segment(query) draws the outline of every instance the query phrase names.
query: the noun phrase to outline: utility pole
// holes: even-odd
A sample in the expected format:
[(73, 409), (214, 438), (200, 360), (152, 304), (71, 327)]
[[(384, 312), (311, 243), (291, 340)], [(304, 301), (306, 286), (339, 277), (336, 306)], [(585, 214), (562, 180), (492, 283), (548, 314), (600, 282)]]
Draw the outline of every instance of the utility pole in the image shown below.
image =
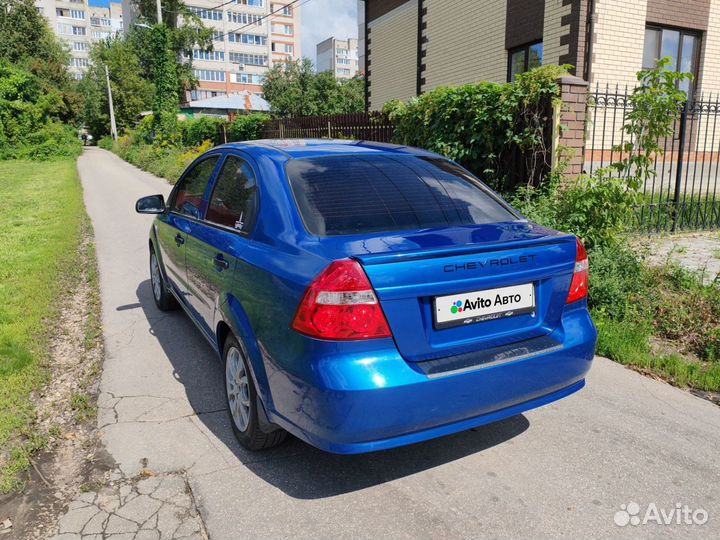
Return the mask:
[(107, 87), (108, 93), (109, 107), (111, 127), (111, 134), (114, 140), (117, 140), (117, 132), (112, 95), (110, 83), (108, 67), (105, 64), (105, 70)]
[(161, 0), (156, 0), (157, 14), (157, 22), (158, 24), (162, 24), (162, 13)]

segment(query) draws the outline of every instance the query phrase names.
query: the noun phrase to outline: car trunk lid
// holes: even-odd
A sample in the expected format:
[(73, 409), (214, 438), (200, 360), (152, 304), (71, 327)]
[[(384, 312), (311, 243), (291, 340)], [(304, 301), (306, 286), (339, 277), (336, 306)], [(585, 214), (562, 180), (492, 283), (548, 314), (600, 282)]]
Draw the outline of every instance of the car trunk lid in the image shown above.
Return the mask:
[(372, 237), (358, 243), (350, 239), (342, 245), (342, 251), (360, 262), (374, 287), (400, 353), (409, 361), (423, 361), (505, 345), (551, 333), (559, 326), (574, 268), (576, 249), (574, 237), (524, 222), (513, 222)]

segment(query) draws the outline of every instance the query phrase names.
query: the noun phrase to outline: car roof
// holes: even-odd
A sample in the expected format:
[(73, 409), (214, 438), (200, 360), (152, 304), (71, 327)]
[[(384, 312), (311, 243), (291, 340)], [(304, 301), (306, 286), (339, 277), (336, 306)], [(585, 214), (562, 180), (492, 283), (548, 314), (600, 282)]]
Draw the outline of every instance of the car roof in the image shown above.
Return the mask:
[(381, 154), (441, 157), (436, 154), (420, 149), (406, 146), (368, 141), (320, 139), (264, 139), (244, 142), (229, 143), (216, 148), (237, 149), (247, 151), (252, 154), (264, 155), (278, 160), (297, 159), (315, 157), (325, 157), (335, 155), (358, 155)]

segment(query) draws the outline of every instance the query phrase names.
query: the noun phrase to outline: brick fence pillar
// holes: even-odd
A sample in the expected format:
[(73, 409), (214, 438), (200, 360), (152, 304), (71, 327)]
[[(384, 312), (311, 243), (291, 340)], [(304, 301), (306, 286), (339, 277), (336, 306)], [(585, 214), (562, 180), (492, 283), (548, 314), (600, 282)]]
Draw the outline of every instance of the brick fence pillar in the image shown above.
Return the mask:
[(553, 121), (552, 167), (554, 171), (561, 163), (566, 162), (565, 172), (566, 178), (574, 178), (582, 173), (584, 165), (585, 138), (586, 128), (586, 112), (589, 84), (581, 78), (569, 75), (557, 80), (561, 90), (560, 103), (554, 107)]

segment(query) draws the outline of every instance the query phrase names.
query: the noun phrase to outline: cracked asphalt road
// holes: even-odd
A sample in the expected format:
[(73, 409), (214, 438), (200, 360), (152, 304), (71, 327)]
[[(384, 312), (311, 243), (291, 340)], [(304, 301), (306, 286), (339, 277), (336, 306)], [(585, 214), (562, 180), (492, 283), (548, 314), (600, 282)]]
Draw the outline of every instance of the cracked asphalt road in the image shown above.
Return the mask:
[[(60, 523), (69, 536), (101, 534), (110, 538), (132, 537), (289, 538), (467, 538), (471, 537), (710, 538), (720, 537), (720, 407), (603, 359), (596, 359), (585, 389), (567, 399), (511, 419), (446, 438), (376, 454), (346, 457), (324, 454), (294, 439), (269, 452), (250, 453), (240, 448), (233, 437), (224, 404), (222, 370), (209, 347), (182, 312), (164, 314), (155, 309), (149, 285), (147, 235), (152, 218), (134, 214), (134, 201), (142, 195), (169, 192), (170, 186), (100, 149), (88, 149), (79, 161), (87, 208), (94, 224), (99, 264), (106, 354), (98, 415), (102, 441), (119, 466), (114, 485), (82, 496)], [(630, 502), (671, 510), (679, 503), (708, 511), (709, 521), (703, 525), (614, 525), (614, 514)], [(148, 470), (176, 487), (132, 507), (132, 498), (150, 495)], [(148, 517), (150, 511), (175, 504), (172, 523), (163, 529)], [(102, 496), (113, 502), (104, 508)], [(128, 521), (112, 520), (114, 514)]]

